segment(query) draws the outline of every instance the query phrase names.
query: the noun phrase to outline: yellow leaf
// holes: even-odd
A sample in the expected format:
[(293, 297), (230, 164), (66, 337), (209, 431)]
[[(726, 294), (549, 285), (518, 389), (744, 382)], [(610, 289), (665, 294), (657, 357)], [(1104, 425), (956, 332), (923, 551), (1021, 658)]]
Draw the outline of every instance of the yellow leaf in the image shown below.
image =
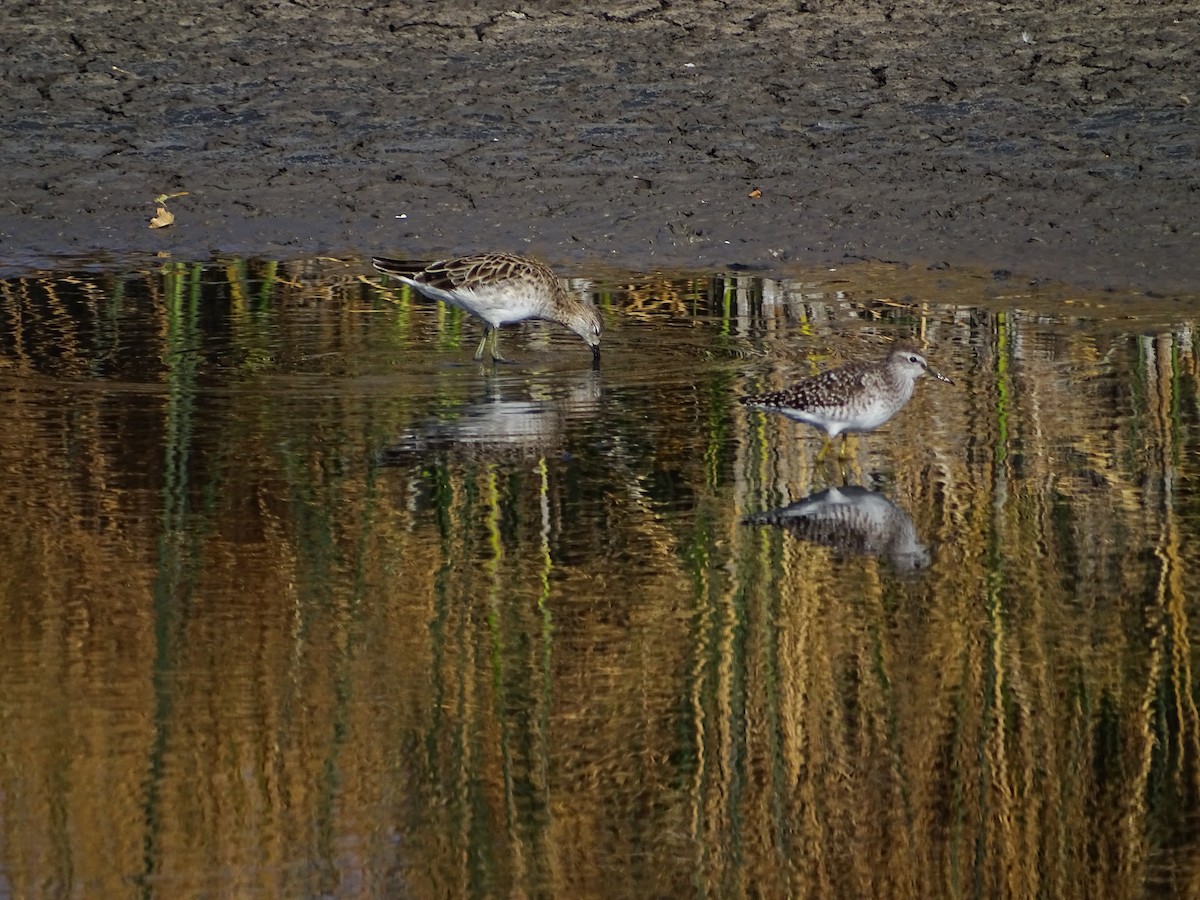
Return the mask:
[(150, 221), (149, 228), (161, 228), (169, 226), (174, 222), (174, 214), (169, 211), (165, 206), (159, 205), (157, 209), (156, 214)]

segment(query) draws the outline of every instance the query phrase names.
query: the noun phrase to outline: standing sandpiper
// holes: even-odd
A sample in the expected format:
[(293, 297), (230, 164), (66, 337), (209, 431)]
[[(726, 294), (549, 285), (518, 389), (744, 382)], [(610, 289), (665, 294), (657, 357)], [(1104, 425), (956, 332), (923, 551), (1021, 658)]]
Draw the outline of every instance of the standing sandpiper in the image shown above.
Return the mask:
[(952, 380), (929, 367), (923, 355), (915, 347), (901, 344), (893, 347), (884, 359), (871, 361), (855, 361), (802, 380), (782, 390), (741, 398), (742, 403), (753, 408), (776, 411), (792, 419), (818, 427), (827, 433), (826, 442), (816, 459), (823, 458), (835, 436), (843, 435), (843, 450), (846, 433), (872, 431), (891, 419), (912, 398), (916, 380), (927, 373), (941, 381), (952, 384)]
[(550, 268), (538, 261), (507, 254), (491, 253), (423, 264), (386, 258), (373, 258), (374, 268), (409, 285), (427, 297), (448, 303), (480, 318), (484, 323), (484, 335), (473, 358), (481, 360), (490, 336), (493, 361), (503, 361), (498, 345), (498, 331), (501, 326), (529, 319), (540, 319), (558, 323), (577, 333), (592, 350), (594, 361), (598, 364), (601, 326), (598, 310), (593, 306), (579, 302), (566, 291)]

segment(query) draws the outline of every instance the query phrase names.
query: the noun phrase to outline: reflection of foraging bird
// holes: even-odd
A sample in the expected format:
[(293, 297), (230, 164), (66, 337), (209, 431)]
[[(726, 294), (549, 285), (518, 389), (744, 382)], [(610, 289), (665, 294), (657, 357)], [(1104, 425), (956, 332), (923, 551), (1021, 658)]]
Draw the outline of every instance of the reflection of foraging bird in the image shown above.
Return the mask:
[(782, 390), (741, 398), (742, 403), (753, 408), (776, 411), (794, 420), (812, 425), (825, 431), (827, 439), (817, 459), (822, 458), (828, 450), (832, 439), (840, 434), (848, 433), (872, 431), (891, 419), (906, 404), (913, 394), (916, 380), (927, 373), (951, 385), (953, 380), (930, 368), (922, 354), (910, 345), (895, 345), (884, 359), (871, 361), (859, 360), (802, 380)]
[(603, 381), (594, 369), (568, 380), (560, 373), (540, 378), (534, 375), (518, 380), (494, 380), (487, 396), (451, 409), (439, 403), (435, 412), (428, 416), (414, 419), (405, 432), (378, 453), (377, 460), (383, 465), (427, 464), (430, 454), (443, 454), (446, 458), (483, 460), (489, 463), (518, 457), (541, 458), (560, 455), (570, 446), (577, 428), (597, 416), (601, 407)]
[(427, 297), (448, 303), (480, 318), (486, 330), (473, 358), (481, 360), (490, 336), (492, 360), (503, 361), (498, 345), (498, 331), (501, 326), (529, 319), (540, 319), (561, 324), (578, 334), (592, 350), (595, 361), (599, 360), (601, 324), (597, 309), (572, 297), (551, 270), (541, 262), (506, 254), (494, 253), (440, 261), (428, 265), (385, 258), (373, 258), (375, 268), (409, 285)]

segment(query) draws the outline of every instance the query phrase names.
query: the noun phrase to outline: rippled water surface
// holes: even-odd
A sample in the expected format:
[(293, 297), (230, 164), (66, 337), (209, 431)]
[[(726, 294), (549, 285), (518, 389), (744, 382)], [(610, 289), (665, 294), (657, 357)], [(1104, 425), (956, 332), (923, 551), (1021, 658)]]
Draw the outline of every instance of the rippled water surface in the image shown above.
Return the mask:
[[(482, 367), (470, 359), (481, 330), (457, 312), (378, 285), (360, 263), (228, 261), (44, 273), (0, 282), (0, 495), (0, 895), (19, 897), (472, 897), (516, 896), (1077, 897), (1196, 896), (1200, 891), (1200, 727), (1195, 666), (1200, 575), (1200, 396), (1194, 299), (1080, 293), (1001, 278), (865, 264), (790, 278), (591, 275), (570, 284), (601, 307), (606, 328), (601, 369), (574, 334), (534, 324), (504, 331), (508, 366)], [(825, 461), (815, 430), (739, 406), (736, 398), (884, 348), (897, 337), (917, 341), (955, 386), (926, 379), (898, 418)]]

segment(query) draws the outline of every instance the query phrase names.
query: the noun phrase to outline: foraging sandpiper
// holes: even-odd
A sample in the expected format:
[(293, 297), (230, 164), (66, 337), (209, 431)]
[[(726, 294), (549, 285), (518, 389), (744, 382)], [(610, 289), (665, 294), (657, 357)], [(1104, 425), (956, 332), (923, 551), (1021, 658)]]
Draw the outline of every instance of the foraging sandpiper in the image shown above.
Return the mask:
[(885, 358), (877, 360), (858, 360), (802, 380), (782, 390), (740, 398), (742, 403), (753, 408), (779, 412), (791, 419), (818, 427), (827, 434), (826, 442), (818, 456), (819, 461), (828, 450), (832, 439), (840, 434), (844, 437), (846, 433), (872, 431), (891, 419), (912, 398), (916, 380), (926, 374), (951, 385), (954, 381), (929, 367), (922, 353), (913, 346), (900, 344), (892, 347)]
[(498, 331), (501, 326), (530, 319), (542, 319), (560, 324), (577, 333), (592, 350), (594, 361), (598, 364), (601, 328), (599, 312), (594, 306), (582, 303), (569, 294), (551, 270), (541, 262), (509, 254), (491, 253), (423, 264), (387, 258), (373, 258), (373, 267), (412, 287), (427, 297), (448, 303), (480, 318), (484, 323), (484, 335), (474, 355), (475, 360), (481, 360), (490, 336), (493, 361), (503, 361), (498, 345)]

